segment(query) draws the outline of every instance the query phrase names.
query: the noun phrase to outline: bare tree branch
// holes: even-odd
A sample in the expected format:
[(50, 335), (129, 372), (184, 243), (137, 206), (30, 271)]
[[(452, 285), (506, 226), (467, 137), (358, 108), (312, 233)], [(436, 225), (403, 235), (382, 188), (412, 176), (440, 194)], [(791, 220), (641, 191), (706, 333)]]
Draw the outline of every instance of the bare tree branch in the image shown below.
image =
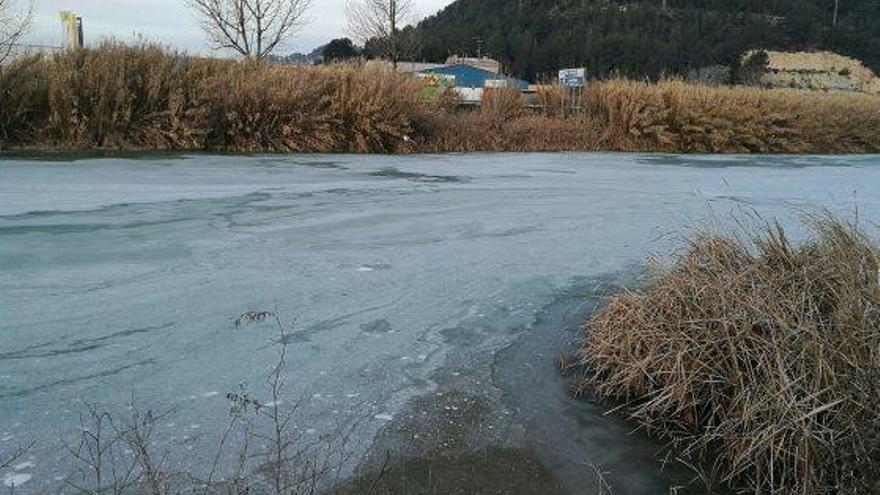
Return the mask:
[(21, 38), (31, 27), (34, 15), (34, 6), (31, 1), (21, 6), (17, 0), (0, 0), (0, 66), (13, 54), (14, 48)]
[(0, 470), (10, 467), (27, 453), (36, 443), (32, 442), (25, 446), (19, 446), (11, 452), (5, 453), (0, 453)]
[(378, 43), (381, 50), (381, 55), (391, 60), (395, 67), (405, 49), (400, 30), (407, 24), (413, 21), (414, 11), (414, 0), (348, 0), (346, 7), (349, 33), (358, 41), (365, 44), (369, 41)]
[(215, 49), (230, 50), (246, 57), (262, 59), (271, 54), (287, 40), (298, 32), (305, 23), (305, 15), (313, 0), (183, 0), (199, 17), (202, 29)]

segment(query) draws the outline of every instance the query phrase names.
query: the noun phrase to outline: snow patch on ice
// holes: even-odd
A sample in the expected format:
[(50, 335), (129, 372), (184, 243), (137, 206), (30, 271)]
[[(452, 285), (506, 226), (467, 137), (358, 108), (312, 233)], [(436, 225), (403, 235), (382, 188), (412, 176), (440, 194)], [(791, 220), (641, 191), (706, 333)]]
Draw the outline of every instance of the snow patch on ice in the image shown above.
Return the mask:
[(4, 486), (9, 487), (19, 487), (27, 483), (32, 479), (32, 475), (28, 473), (10, 473), (4, 476), (3, 481)]
[(391, 421), (393, 418), (393, 416), (389, 414), (378, 414), (373, 417), (376, 419), (384, 421)]

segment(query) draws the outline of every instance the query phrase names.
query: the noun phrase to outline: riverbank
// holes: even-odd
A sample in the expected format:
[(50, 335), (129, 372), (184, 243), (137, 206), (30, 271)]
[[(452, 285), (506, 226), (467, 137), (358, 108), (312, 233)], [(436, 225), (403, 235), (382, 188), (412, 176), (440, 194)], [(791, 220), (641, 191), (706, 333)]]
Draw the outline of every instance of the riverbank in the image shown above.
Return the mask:
[(389, 70), (366, 66), (342, 65), (315, 67), (294, 67), (182, 56), (154, 46), (129, 46), (109, 42), (92, 49), (20, 58), (0, 70), (0, 148), (11, 150), (168, 150), (172, 151), (400, 153), (497, 151), (644, 151), (694, 153), (769, 153), (824, 154), (880, 152), (880, 97), (858, 94), (699, 86), (679, 81), (653, 83), (617, 80), (593, 83), (583, 94), (576, 114), (563, 113), (559, 88), (551, 88), (538, 94), (539, 108), (527, 107), (517, 91), (497, 90), (477, 109), (460, 109), (451, 97), (424, 99), (421, 83)]

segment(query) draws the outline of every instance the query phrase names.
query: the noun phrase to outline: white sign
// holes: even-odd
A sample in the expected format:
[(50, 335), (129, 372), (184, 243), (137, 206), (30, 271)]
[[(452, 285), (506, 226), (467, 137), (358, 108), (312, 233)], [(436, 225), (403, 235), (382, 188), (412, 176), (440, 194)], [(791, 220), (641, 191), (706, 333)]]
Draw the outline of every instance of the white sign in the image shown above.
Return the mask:
[(568, 87), (584, 87), (586, 84), (586, 68), (573, 68), (571, 69), (564, 69), (559, 71), (559, 81), (560, 85)]
[(486, 79), (484, 85), (485, 88), (506, 88), (510, 86), (509, 81), (502, 79)]

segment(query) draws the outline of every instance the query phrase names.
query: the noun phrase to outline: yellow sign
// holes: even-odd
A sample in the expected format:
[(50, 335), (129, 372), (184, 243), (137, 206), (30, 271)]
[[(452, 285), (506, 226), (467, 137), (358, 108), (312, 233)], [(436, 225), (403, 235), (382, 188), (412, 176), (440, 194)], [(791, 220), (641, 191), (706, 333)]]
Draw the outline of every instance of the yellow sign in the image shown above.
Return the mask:
[(436, 87), (455, 87), (455, 76), (453, 75), (430, 73), (421, 73), (416, 76), (427, 84), (427, 86)]

